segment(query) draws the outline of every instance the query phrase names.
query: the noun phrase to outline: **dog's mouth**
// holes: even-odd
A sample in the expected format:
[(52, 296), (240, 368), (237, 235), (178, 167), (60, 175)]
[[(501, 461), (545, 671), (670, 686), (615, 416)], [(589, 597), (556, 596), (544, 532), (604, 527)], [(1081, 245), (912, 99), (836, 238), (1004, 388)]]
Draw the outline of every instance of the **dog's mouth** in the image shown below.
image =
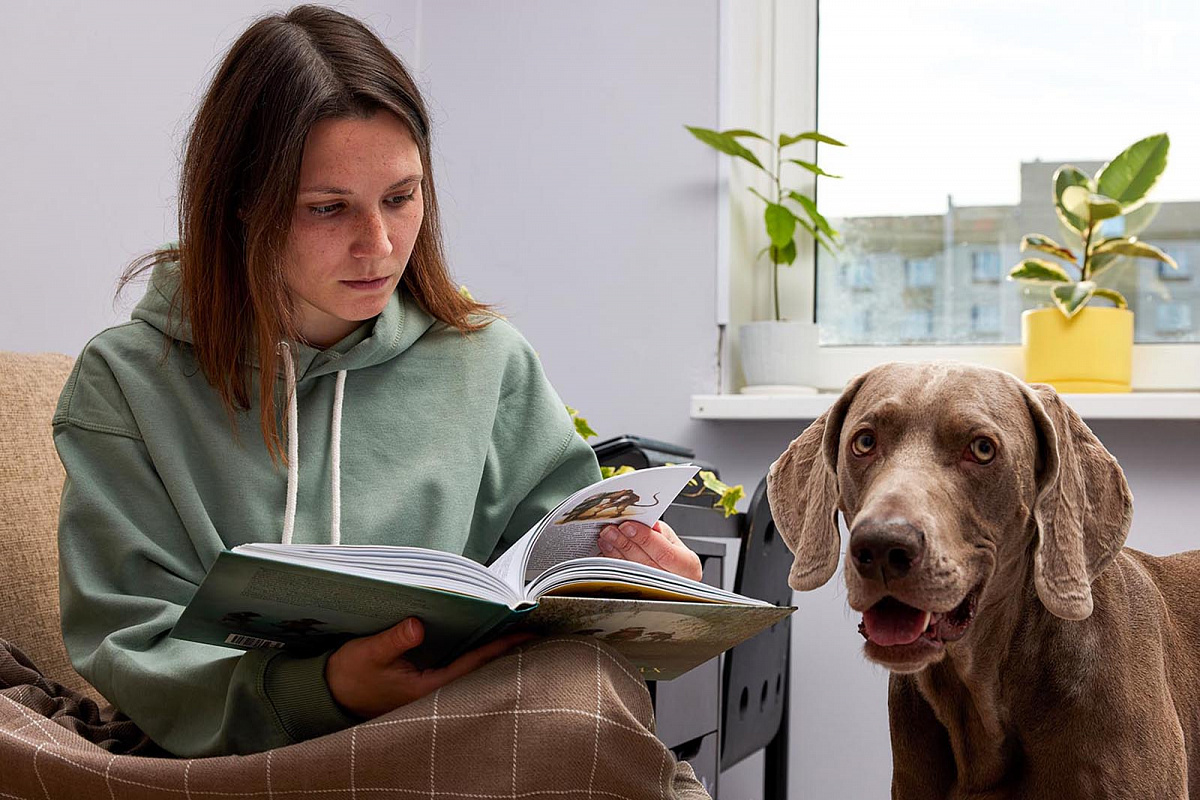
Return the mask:
[(960, 604), (948, 612), (942, 613), (923, 610), (906, 604), (891, 596), (885, 597), (865, 611), (859, 626), (859, 633), (872, 644), (883, 647), (895, 647), (912, 644), (920, 640), (937, 646), (960, 639), (965, 635), (975, 615), (979, 591), (978, 587), (967, 594)]

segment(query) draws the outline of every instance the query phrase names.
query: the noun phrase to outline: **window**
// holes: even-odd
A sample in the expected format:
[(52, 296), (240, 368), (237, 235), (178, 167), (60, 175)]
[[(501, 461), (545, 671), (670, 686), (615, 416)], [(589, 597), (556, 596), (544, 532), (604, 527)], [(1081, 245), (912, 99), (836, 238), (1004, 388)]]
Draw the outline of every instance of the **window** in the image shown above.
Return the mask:
[[(1166, 253), (1174, 259), (1177, 265), (1176, 269), (1171, 268), (1167, 263), (1157, 262), (1158, 277), (1163, 280), (1182, 281), (1190, 280), (1193, 276), (1192, 269), (1192, 248), (1185, 246), (1175, 246), (1163, 248)], [(1200, 250), (1200, 241), (1193, 245)]]
[(868, 290), (874, 287), (874, 274), (873, 263), (868, 259), (862, 259), (846, 264), (844, 274), (846, 287), (857, 290)]
[(933, 311), (928, 309), (908, 311), (904, 318), (904, 338), (911, 341), (932, 340), (934, 320)]
[[(1046, 69), (1046, 44), (1029, 30), (1078, 31), (1078, 10), (1052, 3), (1021, 8), (975, 4), (836, 3), (819, 1), (816, 127), (848, 147), (819, 146), (816, 157), (822, 168), (843, 179), (818, 179), (819, 208), (842, 234), (846, 248), (835, 256), (818, 249), (814, 304), (823, 346), (1018, 344), (1023, 310), (1049, 305), (1048, 290), (1004, 280), (1009, 269), (1024, 257), (1054, 257), (1019, 251), (1023, 235), (1041, 233), (1078, 252), (1081, 244), (1060, 226), (1051, 201), (1052, 175), (1065, 162), (1090, 174), (1136, 140), (1165, 130), (1172, 137), (1167, 169), (1140, 211), (1106, 221), (1099, 230), (1103, 237), (1133, 235), (1171, 253), (1181, 265), (1178, 273), (1147, 259), (1124, 257), (1101, 277), (1101, 285), (1121, 290), (1138, 316), (1136, 334), (1138, 343), (1194, 341), (1191, 322), (1200, 312), (1200, 296), (1191, 279), (1200, 248), (1200, 118), (1178, 103), (1200, 84), (1200, 62), (1190, 54), (1200, 34), (1200, 8), (1191, 0), (1167, 0), (1139, 8), (1136, 16), (1116, 0), (1095, 0), (1089, 7), (1087, 34), (1056, 38), (1054, 61), (1086, 65), (1100, 52), (1122, 53), (1120, 73), (1080, 70), (1064, 81)], [(835, 275), (848, 256), (875, 265), (871, 280), (824, 280), (823, 275)], [(1080, 98), (1089, 98), (1084, 112), (1056, 117), (1055, 124), (1036, 124), (1031, 114), (1079, 108)], [(867, 331), (847, 309), (874, 308), (873, 326)]]
[(1177, 301), (1163, 303), (1156, 306), (1156, 326), (1158, 333), (1165, 335), (1190, 333), (1192, 329), (1192, 307), (1190, 303)]
[(995, 305), (986, 305), (976, 304), (971, 306), (971, 332), (983, 336), (990, 336), (1000, 333), (1000, 320), (999, 307)]
[(905, 284), (908, 289), (924, 289), (933, 288), (936, 282), (936, 267), (933, 259), (906, 259), (905, 264)]
[(1000, 251), (996, 249), (988, 249), (986, 250), (975, 250), (971, 252), (972, 278), (975, 283), (998, 283), (1001, 277)]

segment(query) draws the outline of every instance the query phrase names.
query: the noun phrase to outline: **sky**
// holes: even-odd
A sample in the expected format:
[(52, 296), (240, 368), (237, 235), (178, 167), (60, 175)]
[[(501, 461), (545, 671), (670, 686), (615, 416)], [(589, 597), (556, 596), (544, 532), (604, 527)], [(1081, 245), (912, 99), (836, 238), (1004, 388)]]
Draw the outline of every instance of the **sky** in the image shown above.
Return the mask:
[(848, 144), (846, 149), (821, 145), (817, 160), (826, 171), (844, 176), (842, 180), (820, 179), (819, 204), (826, 217), (944, 213), (949, 194), (956, 205), (1016, 204), (1019, 200), (1019, 166), (1022, 161), (1108, 161), (1139, 138), (1166, 131), (1171, 139), (1167, 169), (1150, 196), (1155, 200), (1200, 200), (1200, 3), (1196, 0), (1092, 1), (1085, 3), (978, 0), (824, 0), (820, 4), (818, 130)]

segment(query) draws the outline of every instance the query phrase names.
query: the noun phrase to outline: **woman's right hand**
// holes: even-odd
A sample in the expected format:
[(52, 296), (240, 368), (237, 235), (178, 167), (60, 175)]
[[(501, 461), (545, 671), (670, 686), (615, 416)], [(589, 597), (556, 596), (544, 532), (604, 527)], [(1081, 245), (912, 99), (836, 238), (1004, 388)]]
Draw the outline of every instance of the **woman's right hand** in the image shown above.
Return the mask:
[(326, 665), (325, 678), (335, 701), (347, 711), (364, 719), (371, 719), (422, 697), (498, 657), (511, 648), (535, 637), (527, 633), (508, 634), (463, 655), (443, 668), (420, 670), (403, 657), (405, 653), (419, 645), (424, 639), (423, 626), (417, 618), (411, 617), (375, 635), (356, 638), (346, 642), (331, 655)]

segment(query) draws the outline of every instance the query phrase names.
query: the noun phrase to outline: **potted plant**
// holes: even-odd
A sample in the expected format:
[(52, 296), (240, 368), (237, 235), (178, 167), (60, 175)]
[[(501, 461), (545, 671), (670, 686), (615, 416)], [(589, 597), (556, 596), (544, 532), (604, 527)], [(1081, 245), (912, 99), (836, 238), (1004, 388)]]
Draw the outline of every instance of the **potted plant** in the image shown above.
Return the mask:
[[(1165, 168), (1169, 147), (1168, 134), (1160, 133), (1134, 143), (1090, 177), (1071, 165), (1062, 165), (1053, 175), (1053, 193), (1056, 213), (1064, 228), (1079, 240), (1079, 254), (1042, 234), (1025, 235), (1019, 247), (1022, 252), (1033, 250), (1051, 255), (1071, 266), (1040, 258), (1026, 258), (1010, 270), (1009, 279), (1044, 285), (1049, 289), (1054, 307), (1024, 311), (1022, 318), (1022, 340), (1026, 381), (1050, 383), (1060, 392), (1129, 392), (1131, 385), (1134, 315), (1121, 293), (1097, 282), (1122, 256), (1152, 258), (1178, 268), (1171, 256), (1133, 235), (1102, 237), (1099, 232), (1103, 221), (1128, 214), (1140, 208)], [(1112, 302), (1114, 307), (1096, 307), (1089, 302), (1097, 297)]]
[[(769, 199), (750, 186), (749, 191), (765, 203), (763, 218), (769, 244), (756, 254), (755, 261), (767, 254), (772, 265), (772, 290), (773, 320), (744, 323), (738, 328), (743, 369), (749, 389), (783, 391), (810, 383), (805, 359), (817, 346), (817, 326), (810, 321), (792, 321), (781, 318), (779, 299), (779, 269), (794, 264), (797, 254), (796, 233), (809, 236), (831, 253), (834, 247), (840, 247), (839, 234), (819, 212), (813, 199), (793, 189), (785, 188), (782, 178), (782, 165), (787, 162), (819, 176), (835, 178), (813, 163), (794, 158), (783, 159), (783, 150), (800, 142), (813, 141), (838, 146), (846, 145), (814, 130), (793, 135), (780, 134), (776, 142), (752, 130), (736, 129), (721, 131), (685, 126), (697, 139), (721, 152), (746, 161), (767, 174), (774, 188), (774, 199)], [(757, 139), (770, 145), (774, 170), (769, 169), (738, 139)]]

